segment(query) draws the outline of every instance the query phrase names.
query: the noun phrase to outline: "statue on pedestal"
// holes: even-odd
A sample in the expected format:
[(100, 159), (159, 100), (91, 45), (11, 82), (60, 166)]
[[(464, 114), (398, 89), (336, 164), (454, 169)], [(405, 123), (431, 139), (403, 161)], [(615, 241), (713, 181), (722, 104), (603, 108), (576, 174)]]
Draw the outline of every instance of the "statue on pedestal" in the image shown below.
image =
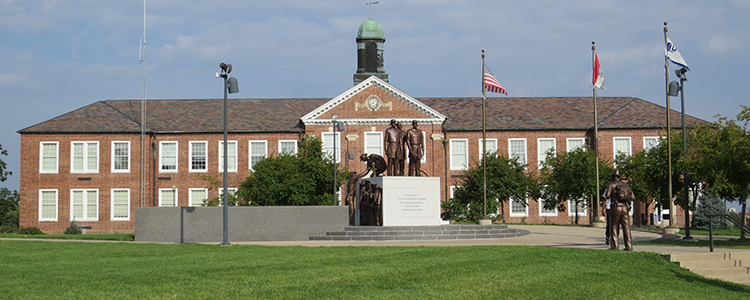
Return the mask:
[(424, 140), (422, 131), (418, 127), (418, 123), (415, 119), (412, 122), (412, 128), (407, 131), (404, 140), (406, 141), (409, 148), (409, 176), (421, 176), (421, 159), (423, 155), (423, 142)]
[(384, 142), (384, 148), (386, 156), (388, 160), (387, 165), (387, 176), (395, 176), (398, 172), (398, 163), (399, 157), (403, 155), (402, 131), (397, 127), (397, 123), (393, 118), (390, 122), (391, 126), (390, 128), (386, 129), (385, 133)]

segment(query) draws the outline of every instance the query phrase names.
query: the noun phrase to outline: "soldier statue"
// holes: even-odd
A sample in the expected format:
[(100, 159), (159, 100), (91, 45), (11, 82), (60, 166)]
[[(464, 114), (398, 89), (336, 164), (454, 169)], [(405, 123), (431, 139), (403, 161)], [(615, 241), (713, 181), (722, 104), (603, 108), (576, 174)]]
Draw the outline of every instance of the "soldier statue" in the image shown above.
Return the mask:
[(391, 127), (385, 130), (385, 134), (384, 141), (384, 148), (387, 159), (387, 176), (395, 176), (398, 171), (398, 160), (399, 156), (403, 156), (402, 152), (403, 150), (402, 137), (401, 130), (397, 128), (397, 123), (393, 118), (390, 122)]
[(608, 185), (605, 198), (611, 199), (611, 206), (608, 212), (611, 216), (609, 227), (610, 243), (610, 250), (616, 250), (619, 248), (618, 243), (619, 227), (622, 226), (624, 242), (624, 250), (632, 251), (633, 250), (629, 216), (630, 203), (635, 199), (633, 192), (628, 184), (620, 180), (620, 175), (618, 169), (611, 174), (612, 180)]
[(423, 135), (422, 131), (418, 127), (418, 122), (413, 119), (412, 124), (413, 127), (406, 132), (405, 140), (406, 140), (409, 151), (409, 176), (421, 176), (421, 159), (423, 155)]

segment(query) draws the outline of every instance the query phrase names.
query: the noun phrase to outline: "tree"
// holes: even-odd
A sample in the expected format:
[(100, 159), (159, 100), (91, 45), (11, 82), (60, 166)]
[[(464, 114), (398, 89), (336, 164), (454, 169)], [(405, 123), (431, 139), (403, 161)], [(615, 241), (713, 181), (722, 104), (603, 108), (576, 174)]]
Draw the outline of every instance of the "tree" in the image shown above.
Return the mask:
[[(13, 175), (12, 174), (12, 172), (6, 170), (7, 166), (5, 162), (1, 159), (0, 160), (0, 182), (3, 182), (7, 180), (7, 176)], [(3, 149), (1, 143), (0, 145), (0, 155), (8, 155), (6, 150)]]
[[(333, 161), (323, 155), (320, 139), (307, 134), (299, 143), (298, 154), (292, 155), (283, 153), (276, 157), (271, 157), (261, 160), (254, 166), (254, 170), (241, 184), (237, 192), (240, 203), (257, 206), (287, 206), (310, 205), (330, 205), (333, 201)], [(346, 180), (346, 170), (337, 170), (337, 186), (341, 186)]]
[[(526, 169), (527, 165), (519, 163), (516, 159), (511, 159), (495, 154), (487, 155), (487, 212), (500, 212), (500, 216), (504, 215), (504, 202), (511, 198), (518, 199), (527, 199), (538, 194), (538, 185), (537, 178), (532, 174), (527, 174)], [(453, 198), (441, 204), (445, 211), (442, 215), (443, 219), (476, 221), (483, 216), (484, 209), (483, 192), (483, 170), (482, 163), (480, 160), (472, 167), (465, 171), (462, 185), (455, 190)]]
[(20, 199), (18, 191), (14, 190), (10, 190), (6, 188), (0, 188), (0, 226), (8, 228), (12, 228), (12, 231), (15, 232), (18, 230), (19, 222), (19, 201)]
[(726, 214), (723, 201), (719, 198), (713, 195), (707, 193), (700, 196), (700, 203), (694, 215), (694, 227), (709, 229), (709, 221), (714, 229), (721, 229), (726, 228), (726, 222), (720, 218), (710, 218), (706, 215)]
[[(542, 190), (541, 198), (545, 200), (543, 205), (547, 209), (552, 209), (556, 207), (561, 211), (565, 211), (565, 203), (569, 200), (574, 203), (575, 215), (575, 224), (579, 224), (579, 216), (578, 207), (580, 202), (585, 202), (587, 198), (598, 199), (598, 197), (589, 197), (596, 194), (596, 160), (595, 153), (581, 148), (568, 152), (548, 153), (547, 158), (543, 164), (540, 179)], [(600, 192), (604, 191), (608, 182), (613, 169), (605, 160), (599, 160), (599, 174)]]

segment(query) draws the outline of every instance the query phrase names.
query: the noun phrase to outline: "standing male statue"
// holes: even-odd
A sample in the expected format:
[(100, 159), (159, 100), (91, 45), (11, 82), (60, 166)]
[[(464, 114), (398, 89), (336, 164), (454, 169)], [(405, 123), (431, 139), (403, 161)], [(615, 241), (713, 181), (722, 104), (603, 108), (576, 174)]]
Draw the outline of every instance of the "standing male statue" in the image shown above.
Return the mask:
[(615, 170), (612, 174), (612, 180), (608, 185), (605, 198), (611, 198), (611, 207), (608, 213), (611, 215), (609, 230), (610, 238), (610, 250), (616, 250), (619, 248), (618, 241), (619, 227), (622, 226), (624, 242), (624, 250), (632, 251), (633, 250), (629, 216), (629, 205), (635, 198), (632, 190), (627, 183), (621, 181), (619, 171)]
[(388, 160), (387, 165), (387, 176), (394, 176), (398, 174), (398, 157), (404, 154), (398, 153), (403, 150), (403, 146), (401, 138), (401, 130), (397, 128), (397, 123), (393, 118), (390, 122), (391, 127), (385, 131), (384, 144), (385, 153)]
[(412, 122), (412, 128), (407, 131), (405, 139), (407, 143), (409, 150), (409, 176), (421, 176), (421, 159), (423, 155), (423, 135), (422, 131), (418, 127), (418, 123), (415, 119)]
[(398, 159), (398, 163), (397, 170), (395, 175), (398, 176), (404, 176), (405, 174), (404, 170), (405, 170), (406, 151), (405, 148), (406, 144), (407, 144), (405, 139), (406, 137), (406, 131), (403, 130), (401, 122), (397, 122), (396, 124), (398, 129), (400, 130), (400, 135), (399, 139), (401, 142), (401, 148), (399, 152)]

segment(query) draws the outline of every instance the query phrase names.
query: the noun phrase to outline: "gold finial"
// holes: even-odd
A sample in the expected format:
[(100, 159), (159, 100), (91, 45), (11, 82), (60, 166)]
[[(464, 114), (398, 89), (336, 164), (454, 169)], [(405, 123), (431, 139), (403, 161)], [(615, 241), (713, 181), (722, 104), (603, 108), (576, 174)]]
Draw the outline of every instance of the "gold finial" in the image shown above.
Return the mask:
[(664, 28), (664, 32), (667, 32), (668, 31), (667, 22), (666, 21), (663, 23), (665, 27)]
[(591, 49), (594, 50), (596, 49), (595, 42), (596, 41), (592, 41), (592, 45)]
[(486, 50), (482, 49), (482, 58), (485, 58), (485, 51)]

